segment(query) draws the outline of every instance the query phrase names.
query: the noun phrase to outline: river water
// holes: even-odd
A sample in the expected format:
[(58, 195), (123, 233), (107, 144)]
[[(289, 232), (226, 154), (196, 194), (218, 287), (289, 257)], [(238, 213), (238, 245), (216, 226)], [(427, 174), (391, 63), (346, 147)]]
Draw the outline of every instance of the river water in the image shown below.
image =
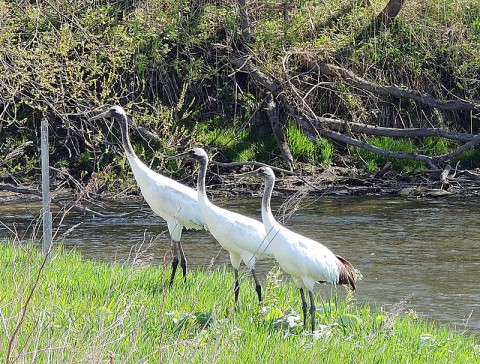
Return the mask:
[[(309, 197), (301, 200), (300, 207), (285, 223), (291, 229), (325, 244), (332, 250), (350, 261), (361, 271), (363, 278), (358, 283), (355, 298), (389, 310), (396, 308), (402, 302), (402, 311), (414, 310), (419, 316), (433, 319), (459, 331), (480, 334), (480, 239), (478, 226), (480, 207), (478, 199), (414, 199), (367, 197)], [(141, 212), (128, 217), (107, 219), (71, 214), (64, 219), (58, 233), (63, 238), (64, 246), (78, 249), (85, 258), (109, 261), (141, 260), (145, 263), (159, 265), (170, 263), (168, 234), (165, 222), (149, 212), (145, 204)], [(227, 264), (230, 268), (228, 255), (207, 232), (184, 231), (182, 241), (190, 268), (205, 268)], [(35, 233), (38, 220), (39, 204), (2, 204), (0, 208), (0, 239), (12, 238), (14, 231), (21, 239), (30, 240)], [(217, 200), (217, 205), (260, 219), (260, 198)], [(258, 261), (256, 270), (264, 282), (266, 273), (274, 266), (273, 260)], [(111, 206), (114, 212), (128, 212), (138, 208), (140, 203)], [(276, 198), (272, 206), (274, 211), (279, 208), (284, 199)], [(54, 214), (54, 230), (61, 219)], [(320, 294), (327, 294), (327, 286), (320, 286)], [(181, 284), (180, 272), (176, 284)]]

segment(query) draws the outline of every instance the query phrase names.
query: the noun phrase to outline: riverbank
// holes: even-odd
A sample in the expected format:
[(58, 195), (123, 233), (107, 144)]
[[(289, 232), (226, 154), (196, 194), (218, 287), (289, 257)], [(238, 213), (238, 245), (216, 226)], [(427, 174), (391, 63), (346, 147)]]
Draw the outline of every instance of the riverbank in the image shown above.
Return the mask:
[(301, 328), (299, 295), (293, 285), (282, 282), (280, 273), (274, 269), (262, 283), (265, 292), (263, 305), (259, 305), (249, 276), (242, 279), (239, 311), (231, 312), (233, 273), (228, 269), (190, 270), (186, 284), (177, 281), (172, 289), (168, 289), (169, 268), (144, 265), (138, 255), (124, 264), (106, 264), (83, 259), (79, 254), (56, 248), (44, 266), (41, 251), (30, 245), (19, 246), (4, 242), (0, 247), (1, 256), (0, 289), (4, 294), (2, 308), (2, 326), (7, 338), (0, 346), (0, 358), (20, 362), (42, 362), (50, 360), (57, 362), (166, 362), (252, 362), (261, 357), (265, 362), (274, 363), (323, 361), (333, 363), (349, 362), (472, 363), (478, 362), (479, 356), (478, 338), (459, 334), (420, 319), (413, 313), (404, 313), (405, 308), (400, 304), (388, 310), (373, 309), (367, 304), (358, 304), (352, 296), (324, 297), (317, 305), (318, 330), (312, 335)]
[[(442, 179), (442, 170), (427, 170), (411, 173), (387, 171), (380, 173), (367, 173), (351, 168), (333, 167), (313, 169), (311, 173), (300, 172), (295, 174), (277, 173), (277, 179), (274, 191), (274, 195), (287, 197), (297, 193), (303, 195), (342, 196), (394, 196), (420, 198), (472, 197), (480, 195), (480, 174), (478, 170), (466, 170), (452, 171)], [(237, 178), (238, 173), (246, 171), (247, 167), (237, 168), (235, 172), (230, 169), (211, 167), (209, 173), (207, 182), (209, 194), (226, 197), (237, 196), (259, 196), (262, 192), (262, 185), (258, 179), (250, 178)], [(5, 203), (15, 203), (41, 201), (40, 186), (31, 184), (24, 186), (16, 186), (4, 184), (0, 184), (0, 202)], [(127, 200), (139, 198), (139, 190), (131, 177), (131, 187), (126, 190), (103, 192), (97, 191), (90, 194), (89, 199), (96, 196), (99, 200), (125, 199)], [(56, 189), (52, 185), (53, 194), (60, 200), (69, 200), (78, 199), (79, 192), (66, 188)], [(195, 174), (191, 178), (180, 181), (195, 189)]]
[[(452, 172), (442, 178), (443, 170), (428, 170), (408, 173), (387, 171), (369, 174), (355, 169), (335, 167), (328, 167), (312, 174), (302, 175), (284, 175), (277, 178), (275, 189), (277, 194), (289, 195), (300, 192), (304, 194), (334, 196), (397, 196), (408, 197), (457, 197), (478, 196), (480, 192), (480, 174), (475, 171), (469, 171), (465, 170)], [(251, 180), (242, 179), (240, 183), (233, 175), (226, 175), (221, 178), (227, 190), (234, 194), (245, 195), (262, 193), (261, 185)]]

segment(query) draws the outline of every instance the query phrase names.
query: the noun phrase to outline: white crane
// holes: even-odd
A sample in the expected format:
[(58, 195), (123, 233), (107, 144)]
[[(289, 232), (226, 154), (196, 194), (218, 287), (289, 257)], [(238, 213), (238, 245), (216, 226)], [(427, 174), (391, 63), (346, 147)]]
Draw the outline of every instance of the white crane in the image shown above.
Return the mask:
[(199, 208), (196, 191), (172, 179), (155, 172), (142, 162), (135, 153), (130, 142), (128, 130), (128, 122), (126, 114), (123, 108), (119, 106), (113, 106), (108, 110), (89, 119), (94, 120), (102, 118), (113, 118), (120, 123), (122, 138), (122, 144), (136, 181), (139, 186), (143, 196), (150, 207), (155, 213), (166, 221), (171, 239), (171, 244), (173, 251), (172, 271), (170, 281), (170, 287), (172, 286), (179, 261), (178, 256), (180, 254), (180, 262), (183, 272), (184, 282), (186, 282), (186, 275), (187, 265), (185, 255), (181, 243), (181, 236), (183, 228), (200, 230), (203, 229), (208, 230)]
[(271, 256), (271, 251), (266, 241), (266, 235), (263, 223), (254, 219), (224, 209), (213, 204), (207, 197), (205, 185), (205, 179), (209, 160), (206, 152), (201, 148), (194, 148), (188, 152), (177, 155), (176, 158), (190, 158), (199, 162), (200, 167), (197, 180), (197, 189), (199, 205), (210, 232), (223, 248), (229, 252), (231, 263), (234, 269), (235, 276), (234, 299), (234, 309), (237, 307), (239, 291), (238, 272), (242, 259), (250, 270), (253, 276), (259, 301), (261, 302), (262, 298), (261, 293), (261, 286), (255, 274), (254, 268), (256, 259)]
[(274, 172), (268, 167), (262, 167), (254, 171), (242, 174), (241, 176), (259, 175), (265, 182), (265, 186), (261, 210), (262, 218), (267, 234), (267, 240), (270, 245), (274, 257), (285, 272), (292, 276), (294, 282), (300, 290), (301, 295), (304, 327), (306, 327), (307, 307), (304, 290), (308, 291), (310, 302), (311, 328), (315, 331), (315, 306), (313, 292), (315, 282), (349, 285), (355, 291), (355, 269), (347, 260), (333, 253), (326, 247), (320, 243), (289, 230), (276, 221), (271, 211), (270, 202), (275, 180)]

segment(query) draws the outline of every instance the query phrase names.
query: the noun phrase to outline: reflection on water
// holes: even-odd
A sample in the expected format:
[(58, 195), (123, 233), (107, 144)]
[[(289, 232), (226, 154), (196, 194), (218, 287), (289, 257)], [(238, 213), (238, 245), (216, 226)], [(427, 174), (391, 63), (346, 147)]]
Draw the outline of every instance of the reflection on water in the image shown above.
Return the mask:
[[(328, 246), (336, 253), (350, 260), (363, 275), (355, 294), (357, 300), (385, 306), (387, 310), (393, 305), (403, 300), (407, 301), (406, 310), (411, 309), (417, 312), (420, 316), (432, 318), (443, 323), (451, 323), (459, 330), (467, 329), (480, 334), (480, 240), (477, 226), (480, 215), (480, 206), (476, 200), (421, 200), (393, 198), (355, 197), (305, 198), (301, 203), (302, 207), (288, 220), (287, 226)], [(58, 234), (65, 234), (64, 246), (77, 248), (85, 257), (110, 261), (126, 261), (143, 244), (141, 258), (155, 265), (170, 264), (169, 239), (165, 222), (156, 217), (145, 207), (142, 212), (125, 218), (102, 219), (76, 215), (67, 216)], [(205, 268), (211, 265), (229, 264), (228, 256), (207, 232), (185, 231), (182, 238), (189, 267)], [(29, 240), (36, 233), (39, 205), (0, 205), (0, 239), (11, 237), (14, 230), (22, 238)], [(260, 198), (220, 201), (216, 203), (233, 210), (260, 219)], [(258, 261), (257, 270), (264, 279), (266, 273), (275, 263), (271, 260)], [(136, 209), (139, 205), (114, 206), (120, 213)], [(273, 205), (274, 211), (282, 200), (276, 199)], [(321, 291), (325, 294), (327, 290), (321, 286)]]

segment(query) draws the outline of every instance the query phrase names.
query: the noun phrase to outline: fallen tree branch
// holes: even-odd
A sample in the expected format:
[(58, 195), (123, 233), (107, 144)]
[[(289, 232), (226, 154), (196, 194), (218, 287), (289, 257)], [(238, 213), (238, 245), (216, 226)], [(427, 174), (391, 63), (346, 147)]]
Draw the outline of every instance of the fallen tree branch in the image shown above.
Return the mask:
[(444, 110), (480, 110), (480, 103), (476, 102), (461, 100), (450, 100), (442, 101), (429, 94), (423, 94), (419, 92), (395, 86), (384, 86), (364, 79), (358, 76), (351, 71), (347, 69), (321, 61), (312, 60), (310, 54), (309, 57), (305, 57), (302, 61), (303, 66), (309, 70), (316, 69), (325, 75), (337, 77), (350, 84), (358, 88), (378, 95), (412, 99), (433, 108)]
[(387, 157), (402, 159), (410, 159), (426, 163), (430, 168), (435, 169), (439, 167), (437, 166), (455, 157), (460, 155), (469, 149), (474, 147), (480, 143), (480, 134), (475, 135), (471, 140), (458, 148), (453, 152), (437, 156), (431, 156), (433, 157), (415, 153), (401, 153), (388, 151), (339, 133), (326, 130), (327, 129), (320, 129), (319, 133), (323, 136), (348, 144), (353, 145), (372, 152)]
[[(240, 57), (230, 54), (229, 59), (234, 65), (243, 67), (240, 71), (248, 73), (254, 79), (279, 99), (290, 114), (297, 120), (308, 137), (314, 142), (318, 136), (322, 136), (364, 149), (383, 156), (402, 159), (412, 159), (427, 163), (430, 168), (436, 168), (432, 158), (427, 156), (414, 153), (403, 153), (391, 152), (334, 131), (329, 131), (320, 124), (321, 119), (315, 116), (309, 117), (303, 113), (287, 99), (286, 95), (282, 91), (282, 87), (260, 71), (249, 62)], [(314, 124), (320, 125), (315, 129)]]
[(324, 129), (319, 130), (319, 132), (322, 136), (335, 140), (342, 142), (349, 145), (353, 145), (360, 148), (374, 153), (380, 155), (387, 157), (398, 159), (407, 159), (419, 161), (427, 164), (430, 168), (434, 169), (438, 168), (434, 161), (436, 158), (416, 153), (394, 152), (390, 151), (377, 147), (365, 142), (355, 139), (346, 135)]
[(449, 153), (435, 157), (436, 160), (440, 163), (442, 163), (455, 157), (460, 155), (466, 151), (471, 148), (473, 148), (478, 144), (480, 143), (480, 133), (479, 133), (470, 141), (464, 144), (451, 153)]
[[(398, 159), (407, 159), (419, 161), (425, 163), (432, 169), (437, 169), (439, 163), (443, 163), (480, 143), (480, 134), (470, 137), (470, 140), (453, 152), (438, 156), (428, 156), (416, 153), (393, 152), (380, 148), (346, 135), (333, 131), (327, 129), (325, 124), (332, 123), (334, 119), (328, 119), (316, 116), (311, 107), (306, 107), (310, 116), (303, 112), (289, 100), (283, 91), (282, 86), (256, 68), (249, 59), (232, 53), (227, 56), (229, 61), (235, 66), (240, 67), (239, 71), (247, 73), (263, 87), (269, 91), (281, 101), (284, 107), (301, 126), (306, 135), (314, 142), (318, 136), (325, 137), (331, 139), (369, 151), (382, 156)], [(432, 96), (430, 96), (424, 99), (437, 106), (442, 106), (445, 108), (454, 104), (458, 106), (459, 102), (454, 101), (442, 102), (435, 99), (431, 100)], [(432, 131), (427, 132), (428, 129), (421, 129), (423, 134), (434, 133), (448, 135), (443, 132), (440, 132), (435, 129), (431, 129)], [(460, 102), (464, 107), (473, 107), (474, 104)], [(453, 132), (448, 136), (453, 137), (459, 137), (460, 133)], [(348, 72), (345, 77), (357, 77)], [(344, 121), (337, 121), (340, 123), (351, 125)], [(338, 67), (335, 66), (337, 70), (345, 70)], [(418, 97), (414, 93), (409, 96)], [(460, 138), (466, 138), (463, 134)], [(389, 131), (393, 134), (393, 129)], [(404, 90), (396, 89), (403, 92)], [(373, 127), (368, 130), (372, 131)]]
[(271, 166), (265, 163), (253, 161), (241, 162), (230, 162), (228, 163), (216, 161), (212, 160), (214, 161), (211, 161), (212, 164), (222, 168), (230, 168), (246, 166), (260, 167), (264, 167), (268, 166), (269, 167), (273, 170), (280, 173), (284, 173), (284, 174), (297, 176), (299, 175), (295, 172), (288, 170), (276, 167)]
[(335, 119), (331, 118), (319, 117), (316, 119), (325, 127), (334, 131), (341, 132), (347, 132), (360, 133), (368, 135), (373, 135), (395, 137), (405, 137), (409, 138), (426, 137), (432, 136), (446, 138), (444, 139), (457, 140), (463, 142), (468, 142), (475, 138), (475, 134), (463, 133), (441, 129), (427, 128), (408, 128), (404, 129), (381, 127)]

